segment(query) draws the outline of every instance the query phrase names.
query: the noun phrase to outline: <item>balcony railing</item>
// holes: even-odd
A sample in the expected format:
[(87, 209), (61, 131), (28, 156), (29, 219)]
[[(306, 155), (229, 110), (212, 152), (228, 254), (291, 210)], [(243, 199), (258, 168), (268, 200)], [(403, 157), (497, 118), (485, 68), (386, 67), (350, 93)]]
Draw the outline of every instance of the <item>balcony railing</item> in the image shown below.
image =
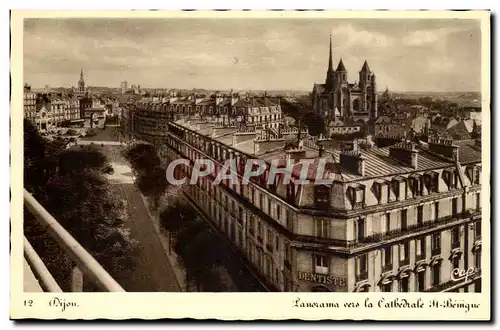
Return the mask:
[[(29, 212), (33, 215), (40, 224), (45, 227), (49, 234), (73, 262), (76, 266), (73, 269), (71, 288), (75, 293), (83, 290), (83, 278), (84, 276), (93, 284), (102, 291), (113, 292), (123, 292), (125, 291), (87, 251), (69, 234), (47, 210), (28, 192), (24, 189), (24, 203)], [(62, 291), (57, 283), (47, 269), (43, 262), (35, 251), (25, 237), (24, 244), (24, 254), (26, 259), (45, 291), (54, 292), (60, 292)]]
[(361, 243), (375, 243), (390, 239), (395, 238), (399, 236), (408, 234), (419, 231), (424, 229), (431, 228), (437, 225), (449, 223), (456, 221), (460, 219), (464, 219), (471, 216), (475, 214), (475, 213), (468, 210), (458, 214), (453, 215), (440, 218), (436, 220), (430, 221), (425, 222), (421, 224), (414, 224), (406, 227), (405, 229), (401, 228), (396, 229), (383, 233), (378, 233), (367, 236), (362, 239), (355, 242), (347, 242), (348, 247), (354, 247)]

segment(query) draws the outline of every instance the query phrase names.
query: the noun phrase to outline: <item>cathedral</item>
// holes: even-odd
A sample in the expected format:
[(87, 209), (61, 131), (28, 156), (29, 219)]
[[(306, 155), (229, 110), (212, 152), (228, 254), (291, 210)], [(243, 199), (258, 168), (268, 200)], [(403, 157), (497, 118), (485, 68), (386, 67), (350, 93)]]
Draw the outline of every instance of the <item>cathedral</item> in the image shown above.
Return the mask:
[(344, 120), (354, 120), (355, 122), (364, 123), (377, 118), (377, 102), (376, 81), (375, 74), (371, 71), (367, 62), (365, 61), (359, 73), (359, 82), (349, 83), (347, 79), (347, 70), (342, 60), (340, 60), (336, 69), (333, 69), (332, 42), (330, 35), (329, 61), (325, 84), (314, 84), (312, 95), (312, 101), (313, 111), (328, 121)]

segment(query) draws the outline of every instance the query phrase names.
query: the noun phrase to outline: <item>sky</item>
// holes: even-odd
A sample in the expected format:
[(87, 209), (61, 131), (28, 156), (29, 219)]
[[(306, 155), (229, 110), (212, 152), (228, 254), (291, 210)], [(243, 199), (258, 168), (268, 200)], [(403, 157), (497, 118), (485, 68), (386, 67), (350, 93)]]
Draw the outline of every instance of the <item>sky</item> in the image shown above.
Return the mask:
[(36, 88), (45, 87), (76, 86), (82, 68), (88, 86), (120, 87), (121, 80), (151, 88), (172, 88), (189, 89), (194, 88), (217, 89), (290, 90), (311, 91), (314, 83), (324, 83), (328, 60), (329, 34), (332, 39), (334, 68), (342, 57), (351, 82), (359, 81), (359, 72), (365, 59), (376, 76), (377, 88), (384, 91), (386, 87), (394, 91), (480, 91), (481, 34), (479, 21), (467, 19), (432, 20), (428, 19), (204, 19), (197, 18), (141, 19), (91, 19), (87, 18), (47, 19), (26, 19), (24, 23), (24, 81)]

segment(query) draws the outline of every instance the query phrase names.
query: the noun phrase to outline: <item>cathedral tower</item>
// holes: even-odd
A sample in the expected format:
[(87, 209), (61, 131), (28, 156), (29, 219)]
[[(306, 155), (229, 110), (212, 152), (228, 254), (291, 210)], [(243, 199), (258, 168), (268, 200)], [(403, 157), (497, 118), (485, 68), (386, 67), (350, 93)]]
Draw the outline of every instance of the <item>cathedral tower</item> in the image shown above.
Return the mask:
[(85, 85), (83, 69), (81, 69), (80, 80), (79, 78), (78, 85), (78, 92), (81, 93), (85, 93)]

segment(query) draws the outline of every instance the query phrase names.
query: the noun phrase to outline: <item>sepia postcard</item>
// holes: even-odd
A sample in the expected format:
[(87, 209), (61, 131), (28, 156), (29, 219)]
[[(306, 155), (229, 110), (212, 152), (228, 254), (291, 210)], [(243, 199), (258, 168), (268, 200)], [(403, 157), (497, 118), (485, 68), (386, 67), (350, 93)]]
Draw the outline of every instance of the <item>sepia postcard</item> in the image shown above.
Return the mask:
[(490, 191), (490, 11), (264, 11), (12, 11), (11, 28), (11, 319), (103, 319), (331, 320), (491, 320)]

